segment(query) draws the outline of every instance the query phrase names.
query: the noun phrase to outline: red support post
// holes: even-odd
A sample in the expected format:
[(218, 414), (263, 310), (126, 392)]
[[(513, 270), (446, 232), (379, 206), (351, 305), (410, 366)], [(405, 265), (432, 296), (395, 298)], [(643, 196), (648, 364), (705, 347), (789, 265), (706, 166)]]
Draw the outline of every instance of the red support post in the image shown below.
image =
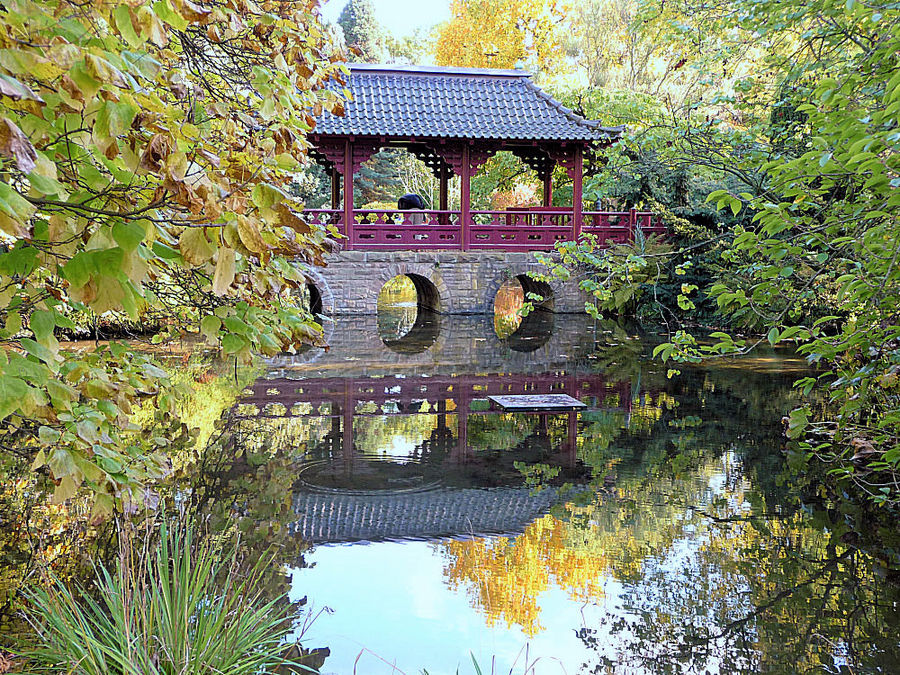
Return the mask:
[(354, 226), (353, 187), (354, 170), (353, 159), (353, 149), (351, 141), (349, 139), (345, 141), (344, 156), (344, 177), (343, 181), (344, 193), (344, 212), (345, 234), (347, 238), (345, 246), (348, 251), (353, 249)]
[(468, 418), (470, 410), (469, 399), (469, 391), (465, 383), (460, 388), (460, 392), (457, 401), (458, 442), (457, 454), (459, 463), (466, 463), (468, 456)]
[(464, 143), (462, 150), (461, 183), (461, 211), (460, 220), (461, 240), (462, 250), (467, 251), (470, 246), (470, 213), (471, 209), (470, 200), (470, 149), (468, 144)]
[(574, 152), (574, 171), (573, 194), (573, 240), (576, 242), (581, 235), (583, 222), (582, 188), (583, 170), (583, 151), (582, 146), (576, 144)]
[(631, 208), (629, 212), (629, 230), (630, 240), (633, 241), (636, 239), (637, 217), (635, 208)]
[(354, 449), (353, 426), (353, 420), (355, 412), (354, 386), (355, 384), (353, 378), (344, 381), (344, 394), (342, 416), (342, 453), (345, 466), (349, 469), (353, 462)]
[[(439, 211), (447, 211), (449, 208), (448, 186), (449, 182), (449, 170), (446, 164), (442, 163), (440, 168), (439, 183)], [(446, 213), (442, 213), (439, 218), (439, 223), (443, 225), (449, 224), (449, 218)]]
[(446, 165), (442, 164), (440, 168), (439, 185), (439, 210), (444, 211), (448, 210), (448, 191), (449, 171)]
[(570, 467), (575, 467), (577, 463), (577, 443), (578, 421), (578, 411), (572, 411), (568, 413), (567, 424), (567, 457)]
[(341, 185), (341, 176), (337, 168), (333, 168), (331, 172), (331, 208), (336, 210), (341, 207), (340, 197)]
[(552, 206), (553, 189), (552, 178), (552, 170), (549, 170), (543, 179), (543, 206), (548, 207)]

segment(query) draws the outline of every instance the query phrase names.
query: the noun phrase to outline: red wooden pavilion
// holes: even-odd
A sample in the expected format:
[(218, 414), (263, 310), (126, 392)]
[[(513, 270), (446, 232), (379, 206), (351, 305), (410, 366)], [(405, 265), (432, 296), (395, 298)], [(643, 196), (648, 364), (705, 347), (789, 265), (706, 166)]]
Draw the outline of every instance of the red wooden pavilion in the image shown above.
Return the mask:
[[(352, 96), (342, 117), (324, 113), (310, 136), (313, 158), (332, 173), (332, 208), (307, 210), (307, 216), (321, 223), (335, 225), (344, 236), (346, 249), (416, 250), (550, 250), (557, 241), (577, 239), (583, 233), (595, 234), (601, 242), (630, 240), (638, 226), (645, 232), (663, 232), (660, 222), (649, 212), (584, 211), (582, 201), (583, 158), (587, 148), (611, 144), (620, 137), (623, 127), (607, 127), (579, 116), (538, 88), (526, 71), (367, 64), (351, 64), (348, 86)], [(363, 163), (384, 147), (403, 147), (423, 161), (439, 179), (439, 208), (420, 211), (354, 209), (352, 179)], [(537, 172), (543, 184), (543, 206), (501, 211), (471, 209), (469, 180), (489, 157), (501, 150), (511, 151)], [(552, 207), (552, 175), (555, 165), (562, 165), (574, 183), (572, 207)], [(460, 210), (449, 210), (448, 185), (451, 175), (460, 176)]]

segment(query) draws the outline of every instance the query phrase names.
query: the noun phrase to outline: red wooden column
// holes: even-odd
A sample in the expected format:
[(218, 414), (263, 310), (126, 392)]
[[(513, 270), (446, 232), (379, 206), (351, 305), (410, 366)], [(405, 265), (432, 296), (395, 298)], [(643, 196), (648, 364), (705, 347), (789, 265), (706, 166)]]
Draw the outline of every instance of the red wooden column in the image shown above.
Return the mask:
[(355, 411), (355, 402), (353, 394), (355, 393), (355, 382), (351, 379), (344, 380), (344, 397), (342, 415), (342, 449), (343, 461), (346, 469), (348, 470), (352, 467), (354, 456), (354, 437), (353, 422)]
[(573, 202), (573, 240), (577, 241), (581, 234), (583, 222), (582, 188), (583, 174), (583, 149), (581, 145), (576, 145), (574, 151)]
[(439, 185), (439, 210), (445, 211), (448, 210), (448, 191), (449, 171), (446, 165), (442, 164), (440, 168)]
[(578, 411), (572, 411), (568, 413), (567, 424), (567, 457), (570, 467), (575, 467), (577, 463), (577, 443), (578, 421)]
[(458, 442), (457, 450), (459, 463), (465, 463), (468, 458), (468, 427), (467, 427), (469, 412), (469, 389), (463, 384), (458, 400), (457, 398)]
[[(442, 162), (439, 172), (439, 203), (438, 207), (440, 211), (445, 211), (449, 210), (449, 198), (448, 194), (449, 174), (449, 168)], [(441, 214), (438, 220), (440, 224), (446, 225), (450, 223), (448, 214)]]
[(353, 250), (353, 245), (354, 229), (355, 223), (353, 209), (353, 182), (354, 175), (353, 152), (353, 144), (349, 139), (345, 141), (344, 152), (344, 177), (343, 181), (344, 193), (344, 212), (345, 234), (347, 238), (345, 245), (346, 250)]
[(462, 148), (461, 177), (461, 214), (460, 218), (461, 244), (462, 250), (469, 250), (470, 242), (470, 213), (471, 209), (470, 200), (470, 174), (471, 170), (470, 155), (470, 148), (468, 144), (464, 143)]
[(336, 167), (331, 170), (331, 208), (335, 210), (341, 208), (340, 196), (341, 184), (341, 176)]
[(548, 207), (552, 205), (553, 188), (552, 179), (552, 169), (546, 173), (543, 179), (543, 206)]

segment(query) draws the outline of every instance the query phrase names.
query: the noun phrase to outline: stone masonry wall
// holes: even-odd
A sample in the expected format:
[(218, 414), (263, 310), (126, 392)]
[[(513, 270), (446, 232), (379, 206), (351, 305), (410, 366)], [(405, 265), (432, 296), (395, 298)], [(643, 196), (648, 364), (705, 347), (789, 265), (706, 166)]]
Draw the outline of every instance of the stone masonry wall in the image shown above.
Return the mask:
[[(398, 275), (413, 275), (415, 281), (427, 280), (437, 292), (437, 307), (431, 307), (445, 314), (492, 314), (495, 295), (505, 280), (533, 271), (544, 270), (531, 253), (477, 252), (406, 252), (344, 251), (328, 257), (327, 267), (307, 270), (308, 277), (322, 296), (324, 314), (377, 314), (377, 296), (386, 282)], [(585, 294), (573, 283), (551, 282), (552, 299), (548, 305), (555, 313), (580, 313), (584, 311)], [(434, 304), (429, 298), (424, 304)]]

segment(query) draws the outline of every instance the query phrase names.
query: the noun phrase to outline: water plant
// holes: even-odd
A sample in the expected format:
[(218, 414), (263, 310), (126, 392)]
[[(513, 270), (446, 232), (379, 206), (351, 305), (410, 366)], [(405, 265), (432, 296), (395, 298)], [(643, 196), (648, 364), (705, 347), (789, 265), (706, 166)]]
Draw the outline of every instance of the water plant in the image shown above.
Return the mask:
[(243, 570), (237, 546), (224, 547), (211, 538), (196, 537), (193, 526), (170, 527), (162, 519), (156, 545), (133, 543), (134, 537), (123, 536), (122, 552), (114, 572), (100, 564), (96, 571), (96, 588), (72, 587), (53, 577), (47, 587), (30, 591), (28, 617), (36, 632), (36, 643), (23, 648), (20, 655), (27, 664), (25, 673), (65, 672), (74, 675), (188, 675), (226, 673), (230, 675), (302, 672), (316, 672), (286, 656), (299, 651), (289, 643), (291, 606), (284, 598), (266, 599), (261, 580), (271, 560), (263, 556), (247, 571)]

